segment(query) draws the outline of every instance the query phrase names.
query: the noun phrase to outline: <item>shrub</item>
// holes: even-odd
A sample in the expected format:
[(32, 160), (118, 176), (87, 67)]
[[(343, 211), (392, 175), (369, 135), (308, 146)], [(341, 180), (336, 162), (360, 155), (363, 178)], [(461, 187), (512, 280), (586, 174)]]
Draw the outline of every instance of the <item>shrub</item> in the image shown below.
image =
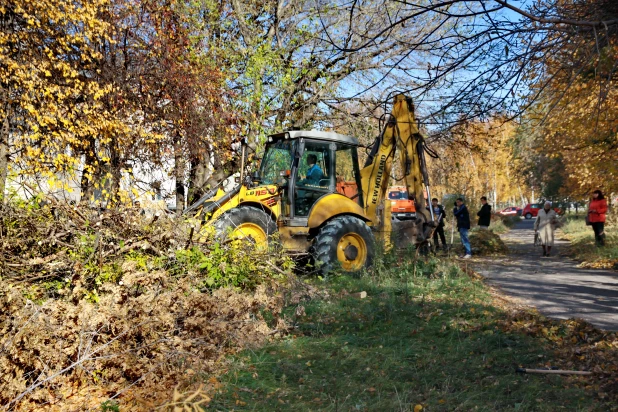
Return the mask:
[(521, 222), (521, 218), (518, 216), (506, 216), (501, 218), (501, 220), (502, 224), (509, 228), (513, 228), (517, 223)]

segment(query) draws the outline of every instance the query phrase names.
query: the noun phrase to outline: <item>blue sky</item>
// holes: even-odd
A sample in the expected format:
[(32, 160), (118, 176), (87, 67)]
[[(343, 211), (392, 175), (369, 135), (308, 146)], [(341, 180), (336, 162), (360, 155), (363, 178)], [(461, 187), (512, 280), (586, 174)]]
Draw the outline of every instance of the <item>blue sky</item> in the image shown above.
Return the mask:
[[(389, 92), (408, 88), (406, 84), (397, 84), (394, 80), (395, 76), (403, 74), (395, 69), (391, 76), (387, 77), (382, 83), (377, 85), (369, 91), (359, 96), (364, 98), (371, 97), (383, 96)], [(449, 91), (447, 90), (439, 90), (425, 96), (423, 100), (417, 101), (421, 118), (425, 112), (432, 107), (439, 106), (443, 98)], [(365, 90), (365, 85), (361, 84), (350, 78), (348, 78), (340, 84), (340, 92), (342, 96), (349, 97), (353, 96)], [(501, 19), (515, 22), (521, 20), (522, 16), (511, 10), (506, 9), (497, 13)], [(466, 82), (466, 79), (470, 79), (474, 76), (475, 72), (462, 70), (454, 74), (459, 82)], [(531, 3), (531, 0), (512, 0), (510, 3), (517, 7), (524, 9)], [(486, 2), (487, 8), (498, 5), (494, 2)], [(427, 70), (421, 66), (417, 72), (422, 75)]]

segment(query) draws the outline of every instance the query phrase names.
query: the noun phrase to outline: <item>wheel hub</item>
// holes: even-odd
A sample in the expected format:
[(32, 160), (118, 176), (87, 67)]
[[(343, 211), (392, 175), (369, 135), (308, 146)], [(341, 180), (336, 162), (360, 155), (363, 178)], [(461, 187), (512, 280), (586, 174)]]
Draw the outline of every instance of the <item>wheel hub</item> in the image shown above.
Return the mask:
[(351, 244), (344, 248), (344, 255), (346, 259), (351, 261), (356, 259), (358, 256), (358, 248)]
[(231, 240), (249, 240), (256, 244), (258, 248), (266, 248), (268, 243), (268, 237), (264, 230), (258, 225), (250, 222), (246, 222), (239, 225), (231, 232), (230, 236)]
[(343, 269), (347, 271), (358, 271), (364, 266), (367, 260), (368, 252), (367, 245), (361, 235), (357, 233), (351, 232), (342, 236), (339, 241), (337, 247), (337, 258)]

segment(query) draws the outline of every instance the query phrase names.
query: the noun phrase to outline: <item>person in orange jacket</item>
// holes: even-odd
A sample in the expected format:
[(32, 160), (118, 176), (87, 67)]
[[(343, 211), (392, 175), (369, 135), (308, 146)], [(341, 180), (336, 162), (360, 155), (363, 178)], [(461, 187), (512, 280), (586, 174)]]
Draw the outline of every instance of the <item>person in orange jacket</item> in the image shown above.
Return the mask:
[(588, 209), (588, 219), (594, 231), (596, 244), (599, 246), (605, 246), (605, 241), (604, 224), (606, 220), (606, 215), (608, 207), (607, 202), (600, 190), (594, 190)]

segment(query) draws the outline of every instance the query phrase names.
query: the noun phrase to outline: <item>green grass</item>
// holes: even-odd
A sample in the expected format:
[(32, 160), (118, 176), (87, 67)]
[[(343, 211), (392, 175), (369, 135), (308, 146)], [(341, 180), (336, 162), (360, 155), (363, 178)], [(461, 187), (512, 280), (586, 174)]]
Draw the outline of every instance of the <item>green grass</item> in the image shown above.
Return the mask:
[(570, 252), (575, 259), (591, 263), (597, 262), (602, 266), (613, 267), (614, 261), (618, 261), (618, 233), (615, 226), (606, 224), (605, 230), (606, 236), (606, 246), (602, 247), (595, 246), (594, 234), (591, 226), (586, 226), (584, 216), (569, 216), (565, 219), (565, 223), (561, 229), (562, 231), (571, 242)]
[[(302, 411), (413, 411), (418, 404), (428, 411), (475, 410), (484, 411), (507, 410), (603, 410), (586, 391), (567, 384), (567, 378), (547, 375), (517, 375), (515, 367), (539, 367), (552, 364), (552, 356), (541, 342), (519, 332), (505, 331), (500, 322), (506, 315), (491, 304), (492, 299), (483, 283), (462, 273), (458, 267), (432, 258), (429, 262), (397, 264), (394, 260), (378, 262), (373, 273), (362, 278), (334, 277), (321, 283), (331, 293), (328, 299), (311, 301), (305, 304), (306, 315), (299, 318), (291, 335), (264, 347), (244, 352), (232, 359), (229, 371), (220, 378), (224, 388), (209, 405), (215, 410)], [(345, 293), (368, 291), (367, 299), (358, 299)], [(287, 309), (288, 319), (294, 320), (295, 306)]]

